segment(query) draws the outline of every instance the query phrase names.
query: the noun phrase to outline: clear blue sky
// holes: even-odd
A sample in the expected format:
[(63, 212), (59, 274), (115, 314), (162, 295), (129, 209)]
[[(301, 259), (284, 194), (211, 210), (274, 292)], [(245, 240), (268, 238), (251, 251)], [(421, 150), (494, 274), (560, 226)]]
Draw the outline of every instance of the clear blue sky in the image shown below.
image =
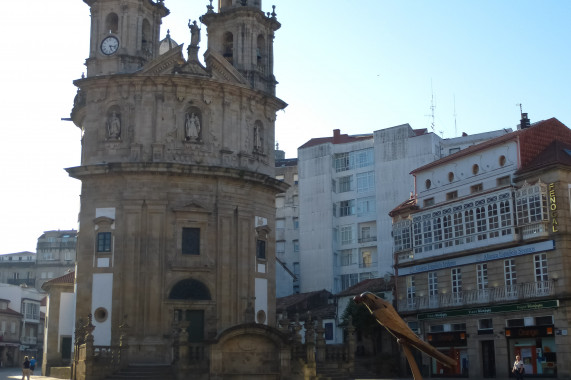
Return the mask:
[[(263, 0), (263, 11), (269, 12), (273, 3), (282, 26), (275, 36), (275, 74), (278, 81), (277, 95), (290, 105), (278, 114), (276, 125), (277, 141), (289, 157), (296, 157), (296, 148), (313, 137), (331, 136), (333, 129), (340, 129), (342, 133), (359, 134), (406, 123), (415, 128), (431, 128), (431, 96), (435, 96), (435, 132), (446, 138), (503, 128), (514, 128), (519, 120), (519, 102), (532, 121), (554, 117), (571, 127), (570, 88), (571, 0), (449, 0), (358, 0)], [(88, 53), (89, 33), (89, 7), (81, 0), (54, 1), (29, 0), (14, 2), (0, 14), (0, 33), (5, 37), (0, 62), (0, 153), (3, 177), (1, 191), (2, 206), (0, 254), (35, 249), (37, 239), (44, 230), (77, 228), (80, 182), (69, 178), (63, 168), (80, 165), (80, 132), (72, 123), (59, 120), (69, 115), (76, 90), (72, 83), (85, 70), (83, 64)], [(179, 43), (189, 44), (188, 18), (194, 20), (206, 11), (207, 0), (164, 0), (171, 14), (163, 20), (162, 37), (170, 28), (172, 37)], [(201, 56), (207, 48), (206, 26), (202, 29)]]

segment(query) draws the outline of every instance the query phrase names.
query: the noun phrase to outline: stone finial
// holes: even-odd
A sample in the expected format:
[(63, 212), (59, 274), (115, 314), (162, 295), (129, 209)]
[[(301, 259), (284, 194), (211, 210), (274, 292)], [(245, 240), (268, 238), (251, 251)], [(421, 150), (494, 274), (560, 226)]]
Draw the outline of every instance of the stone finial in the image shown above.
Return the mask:
[(272, 11), (271, 15), (273, 19), (275, 19), (277, 15), (275, 11), (276, 6), (274, 5), (272, 5)]

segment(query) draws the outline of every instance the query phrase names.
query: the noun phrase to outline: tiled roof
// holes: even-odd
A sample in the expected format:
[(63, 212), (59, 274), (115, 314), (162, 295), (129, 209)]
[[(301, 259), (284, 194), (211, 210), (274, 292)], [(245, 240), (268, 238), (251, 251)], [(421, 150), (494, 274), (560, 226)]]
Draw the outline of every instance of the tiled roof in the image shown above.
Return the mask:
[(352, 136), (345, 134), (340, 134), (338, 130), (334, 130), (334, 136), (330, 137), (313, 138), (298, 148), (301, 149), (316, 146), (323, 144), (329, 143), (336, 144), (343, 144), (372, 139), (373, 139), (373, 134), (360, 135), (356, 135)]
[(414, 210), (418, 209), (416, 196), (415, 198), (413, 194), (413, 196), (394, 208), (394, 209), (389, 212), (389, 216), (393, 217), (395, 215), (407, 209)]
[(549, 145), (539, 154), (524, 167), (517, 171), (516, 174), (519, 175), (531, 171), (547, 167), (552, 165), (559, 164), (571, 166), (571, 144), (562, 142), (558, 140), (555, 140)]
[(392, 276), (388, 283), (385, 282), (384, 278), (377, 278), (364, 280), (358, 283), (353, 286), (348, 288), (341, 292), (336, 295), (337, 297), (357, 295), (367, 291), (370, 292), (388, 291), (392, 290), (392, 287), (394, 284)]
[(464, 149), (438, 160), (413, 170), (410, 174), (414, 174), (471, 154), (482, 151), (497, 145), (514, 140), (519, 142), (519, 148), (520, 158), (519, 167), (523, 168), (527, 165), (553, 141), (558, 139), (566, 143), (571, 143), (571, 130), (554, 117), (534, 124), (527, 128), (518, 130), (513, 132)]
[(325, 290), (319, 290), (321, 291), (316, 291), (303, 293), (299, 293), (284, 297), (276, 298), (276, 310), (284, 310), (290, 307), (300, 303), (304, 302), (317, 295), (324, 292), (330, 293)]
[(42, 286), (43, 289), (45, 286), (49, 286), (59, 284), (74, 284), (75, 278), (75, 272), (73, 271), (64, 275), (50, 280), (45, 282)]
[(20, 316), (24, 315), (16, 311), (9, 308), (5, 308), (7, 309), (0, 309), (0, 314), (7, 315)]

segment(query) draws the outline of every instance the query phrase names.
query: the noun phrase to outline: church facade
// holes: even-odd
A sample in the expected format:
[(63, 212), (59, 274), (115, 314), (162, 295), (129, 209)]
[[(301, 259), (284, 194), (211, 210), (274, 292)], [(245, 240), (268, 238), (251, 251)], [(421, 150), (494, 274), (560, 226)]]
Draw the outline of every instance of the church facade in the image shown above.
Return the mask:
[[(86, 61), (87, 75), (73, 83), (79, 88), (70, 118), (82, 132), (81, 166), (65, 169), (82, 183), (77, 250), (76, 289), (76, 350), (87, 335), (95, 348), (121, 346), (122, 363), (172, 365), (174, 373), (192, 368), (198, 378), (228, 378), (230, 373), (270, 379), (277, 373), (288, 373), (289, 359), (284, 336), (275, 327), (275, 239), (271, 228), (275, 223), (275, 194), (285, 192), (287, 185), (274, 178), (274, 124), (277, 112), (287, 105), (275, 96), (276, 81), (273, 74), (273, 33), (281, 27), (274, 12), (263, 13), (260, 0), (221, 0), (216, 12), (211, 1), (200, 21), (188, 22), (191, 36), (187, 60), (179, 44), (160, 54), (160, 20), (170, 13), (162, 0), (84, 0), (91, 10), (90, 54)], [(95, 378), (80, 352), (75, 353), (74, 379)], [(197, 59), (201, 34), (199, 23), (207, 27), (208, 45), (203, 64)]]

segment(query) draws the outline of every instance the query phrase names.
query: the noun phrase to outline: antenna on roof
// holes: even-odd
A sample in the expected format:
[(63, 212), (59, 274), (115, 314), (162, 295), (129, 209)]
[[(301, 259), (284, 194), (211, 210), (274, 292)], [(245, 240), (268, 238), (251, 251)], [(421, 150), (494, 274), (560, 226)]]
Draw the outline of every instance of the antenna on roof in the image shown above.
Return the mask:
[(454, 119), (454, 129), (455, 127), (454, 133), (455, 138), (457, 135), (457, 121), (456, 117), (457, 117), (455, 101), (455, 93), (454, 96), (454, 115), (453, 113)]
[(432, 132), (436, 131), (435, 130), (435, 109), (434, 98), (432, 82), (432, 78), (431, 80), (431, 104), (430, 108), (431, 110), (431, 114), (429, 115), (424, 115), (432, 118), (431, 126)]
[(522, 103), (517, 103), (516, 106), (519, 106), (520, 110), (520, 118), (524, 117), (523, 116)]

